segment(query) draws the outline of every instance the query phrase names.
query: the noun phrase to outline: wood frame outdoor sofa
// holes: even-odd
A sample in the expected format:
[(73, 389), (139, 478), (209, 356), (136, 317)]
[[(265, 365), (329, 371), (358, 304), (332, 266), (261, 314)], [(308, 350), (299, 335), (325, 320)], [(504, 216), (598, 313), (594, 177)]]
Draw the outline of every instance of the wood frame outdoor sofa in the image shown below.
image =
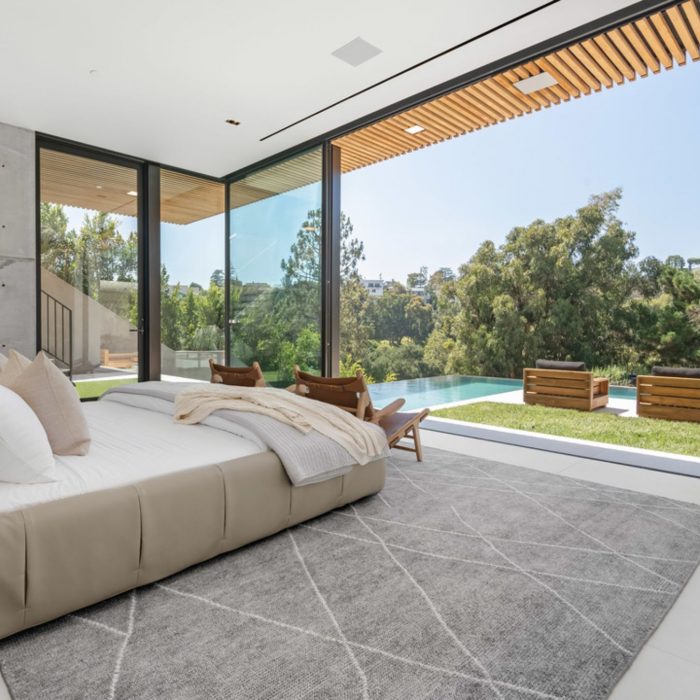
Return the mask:
[(523, 399), (525, 404), (589, 411), (604, 407), (608, 404), (609, 392), (609, 379), (594, 377), (593, 373), (586, 371), (584, 363), (574, 362), (563, 362), (538, 360), (535, 368), (524, 368), (523, 373)]
[(637, 380), (637, 416), (683, 421), (700, 422), (700, 369), (653, 367), (651, 375), (638, 375)]

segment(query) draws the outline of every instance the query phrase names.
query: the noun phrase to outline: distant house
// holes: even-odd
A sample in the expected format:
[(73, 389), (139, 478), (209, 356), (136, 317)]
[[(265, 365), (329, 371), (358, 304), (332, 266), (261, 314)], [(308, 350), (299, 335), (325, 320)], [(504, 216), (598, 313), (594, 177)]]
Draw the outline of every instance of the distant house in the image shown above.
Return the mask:
[(182, 297), (186, 297), (191, 288), (195, 294), (199, 294), (203, 291), (201, 285), (196, 283), (192, 283), (188, 285), (184, 284), (172, 284), (168, 285), (172, 294)]
[(383, 295), (385, 283), (385, 281), (381, 279), (362, 279), (361, 282), (363, 286), (368, 292), (372, 296), (378, 297)]

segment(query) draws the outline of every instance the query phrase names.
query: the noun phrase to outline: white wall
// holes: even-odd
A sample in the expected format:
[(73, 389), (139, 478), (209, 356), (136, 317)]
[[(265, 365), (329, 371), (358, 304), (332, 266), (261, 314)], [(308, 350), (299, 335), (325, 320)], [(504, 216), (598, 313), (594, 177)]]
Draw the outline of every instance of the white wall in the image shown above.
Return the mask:
[(35, 181), (35, 132), (0, 123), (0, 352), (7, 353), (8, 348), (13, 348), (29, 357), (33, 357), (36, 351), (36, 270), (35, 266), (36, 244)]
[[(130, 331), (131, 325), (128, 320), (122, 318), (90, 297), (85, 296), (82, 292), (42, 267), (41, 274), (42, 290), (73, 311), (73, 372), (88, 372), (100, 364), (100, 351), (104, 347), (114, 352), (137, 352), (137, 334)], [(114, 338), (118, 339), (118, 346), (115, 346)], [(53, 328), (49, 327), (49, 333), (53, 332)]]

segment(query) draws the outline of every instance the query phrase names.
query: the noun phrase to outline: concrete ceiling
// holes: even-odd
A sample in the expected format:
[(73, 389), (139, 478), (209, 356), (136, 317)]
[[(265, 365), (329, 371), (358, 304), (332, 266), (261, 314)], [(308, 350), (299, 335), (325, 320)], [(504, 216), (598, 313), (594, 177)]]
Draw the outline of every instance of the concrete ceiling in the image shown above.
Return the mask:
[[(221, 176), (321, 134), (385, 106), (492, 61), (632, 4), (629, 0), (561, 0), (521, 20), (349, 100), (261, 142), (266, 135), (453, 46), (544, 4), (546, 0), (356, 0), (342, 3), (331, 0), (259, 0), (255, 3), (232, 0), (60, 0), (0, 0), (0, 121), (210, 175)], [(355, 68), (336, 58), (332, 52), (359, 36), (383, 52)], [(227, 117), (240, 121), (239, 127), (225, 124)]]

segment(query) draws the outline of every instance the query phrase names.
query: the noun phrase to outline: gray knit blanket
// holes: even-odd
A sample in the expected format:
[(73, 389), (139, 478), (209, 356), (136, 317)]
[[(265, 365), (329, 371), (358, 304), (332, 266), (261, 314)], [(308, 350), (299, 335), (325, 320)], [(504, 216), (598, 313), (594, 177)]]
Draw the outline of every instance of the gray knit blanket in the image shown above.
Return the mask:
[[(348, 451), (338, 443), (315, 430), (303, 433), (291, 426), (268, 416), (225, 409), (215, 411), (200, 423), (252, 439), (259, 445), (276, 453), (283, 465), (290, 480), (294, 486), (302, 486), (327, 480), (348, 473), (357, 462)], [(185, 389), (202, 384), (189, 382), (145, 382), (136, 384), (127, 384), (111, 388), (103, 394), (101, 400), (111, 400), (137, 407), (174, 415), (175, 397)], [(367, 422), (366, 429), (378, 431), (384, 436), (382, 429)], [(388, 445), (382, 454), (377, 455), (376, 459), (388, 456)]]

